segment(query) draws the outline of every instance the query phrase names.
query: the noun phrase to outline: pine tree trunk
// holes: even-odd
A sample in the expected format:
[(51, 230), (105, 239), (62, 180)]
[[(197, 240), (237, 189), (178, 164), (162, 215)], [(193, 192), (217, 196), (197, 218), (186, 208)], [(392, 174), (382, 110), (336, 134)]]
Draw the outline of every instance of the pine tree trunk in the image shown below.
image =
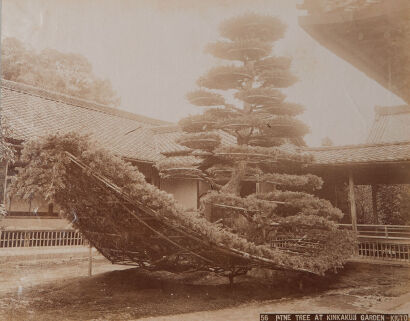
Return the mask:
[(242, 182), (245, 175), (247, 163), (245, 161), (241, 161), (240, 163), (239, 161), (233, 172), (231, 178), (227, 184), (222, 187), (221, 192), (224, 193), (233, 194), (237, 196), (240, 196), (241, 188), (242, 187), (241, 180)]

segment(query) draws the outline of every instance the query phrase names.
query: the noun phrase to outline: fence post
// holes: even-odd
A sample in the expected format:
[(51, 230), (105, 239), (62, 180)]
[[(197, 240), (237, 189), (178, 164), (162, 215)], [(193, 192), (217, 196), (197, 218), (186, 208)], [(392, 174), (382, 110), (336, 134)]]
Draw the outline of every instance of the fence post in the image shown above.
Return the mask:
[(388, 231), (387, 226), (384, 227), (385, 231), (385, 237), (388, 238)]

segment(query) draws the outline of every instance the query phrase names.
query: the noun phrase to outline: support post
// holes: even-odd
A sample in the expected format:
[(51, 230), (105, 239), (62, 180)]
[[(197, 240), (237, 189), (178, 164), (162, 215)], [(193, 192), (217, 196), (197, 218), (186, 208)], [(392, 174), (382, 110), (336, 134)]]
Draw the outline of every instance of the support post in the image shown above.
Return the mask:
[(355, 199), (354, 184), (354, 180), (352, 170), (350, 170), (349, 173), (349, 198), (351, 213), (352, 225), (352, 229), (355, 234), (357, 234), (357, 225), (356, 206)]
[(8, 173), (9, 161), (7, 161), (5, 167), (5, 173), (4, 184), (3, 199), (3, 203), (5, 207), (6, 209), (7, 207), (6, 201), (7, 195), (7, 185)]
[(88, 272), (88, 276), (92, 276), (92, 246), (90, 242), (89, 247), (89, 259)]
[(259, 174), (257, 174), (256, 189), (256, 194), (260, 194), (260, 178)]
[(335, 203), (334, 206), (337, 207), (338, 207), (338, 200), (337, 185), (335, 184), (333, 185), (334, 191), (334, 199)]
[(378, 216), (377, 203), (377, 199), (378, 185), (374, 184), (372, 185), (371, 186), (372, 202), (373, 216), (374, 224), (378, 224)]

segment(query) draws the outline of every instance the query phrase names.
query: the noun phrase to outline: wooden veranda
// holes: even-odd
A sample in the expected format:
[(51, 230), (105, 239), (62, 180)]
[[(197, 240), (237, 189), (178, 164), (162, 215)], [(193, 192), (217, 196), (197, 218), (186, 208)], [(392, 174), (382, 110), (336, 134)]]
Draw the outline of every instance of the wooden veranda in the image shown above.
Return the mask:
[[(410, 142), (397, 143), (373, 144), (339, 147), (316, 148), (311, 149), (317, 160), (308, 167), (308, 171), (321, 176), (325, 182), (320, 196), (328, 199), (336, 206), (340, 205), (337, 192), (343, 187), (347, 187), (350, 221), (341, 224), (341, 228), (351, 229), (357, 234), (359, 243), (358, 248), (358, 255), (365, 258), (401, 261), (410, 263), (410, 225), (378, 225), (378, 217), (377, 196), (379, 185), (385, 185), (410, 184)], [(373, 220), (374, 224), (358, 224), (355, 185), (366, 185), (371, 186)]]

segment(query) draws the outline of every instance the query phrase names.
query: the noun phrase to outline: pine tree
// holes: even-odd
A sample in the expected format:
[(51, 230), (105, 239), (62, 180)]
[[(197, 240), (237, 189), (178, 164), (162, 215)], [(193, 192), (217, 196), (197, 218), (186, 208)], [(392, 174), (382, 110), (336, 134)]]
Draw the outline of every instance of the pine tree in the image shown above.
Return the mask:
[[(221, 27), (221, 35), (227, 39), (210, 45), (209, 50), (217, 57), (232, 60), (234, 64), (213, 69), (199, 81), (201, 88), (188, 94), (188, 99), (200, 106), (211, 106), (203, 114), (182, 120), (181, 125), (188, 134), (179, 140), (201, 161), (183, 171), (172, 159), (159, 165), (163, 176), (184, 175), (205, 180), (216, 190), (204, 197), (204, 202), (217, 209), (224, 217), (224, 227), (210, 222), (200, 213), (192, 213), (181, 208), (171, 196), (145, 181), (144, 176), (130, 164), (91, 142), (89, 138), (74, 133), (50, 135), (24, 144), (20, 161), (22, 165), (10, 186), (9, 192), (26, 200), (39, 196), (59, 205), (63, 216), (70, 218), (76, 213), (74, 225), (81, 230), (107, 234), (115, 230), (119, 237), (116, 247), (134, 251), (142, 244), (147, 248), (142, 252), (153, 262), (164, 259), (168, 253), (159, 252), (155, 242), (132, 241), (131, 236), (138, 240), (140, 236), (122, 213), (123, 208), (111, 192), (103, 191), (95, 181), (71, 162), (66, 152), (71, 153), (95, 172), (117, 186), (132, 199), (155, 212), (156, 216), (172, 222), (173, 226), (190, 231), (210, 244), (218, 244), (274, 261), (276, 266), (286, 270), (307, 271), (322, 274), (329, 269), (340, 267), (353, 252), (355, 240), (350, 233), (339, 229), (335, 222), (343, 214), (329, 203), (308, 193), (321, 187), (322, 181), (318, 176), (301, 174), (304, 164), (312, 158), (289, 144), (299, 144), (308, 127), (294, 117), (302, 111), (301, 106), (285, 102), (283, 94), (277, 89), (289, 86), (296, 80), (290, 73), (290, 59), (269, 56), (273, 42), (283, 37), (285, 26), (275, 18), (250, 14), (226, 21)], [(263, 191), (243, 197), (243, 188), (250, 184), (260, 184)], [(228, 103), (229, 98), (214, 90), (232, 92), (240, 104)], [(236, 138), (237, 144), (224, 144), (227, 137)]]
[[(184, 169), (188, 177), (197, 177), (207, 180), (215, 190), (204, 197), (203, 201), (206, 205), (205, 215), (212, 221), (221, 220), (234, 231), (259, 244), (275, 240), (298, 240), (299, 244), (286, 246), (287, 251), (302, 253), (319, 253), (318, 246), (323, 250), (320, 255), (330, 255), (331, 251), (343, 253), (342, 246), (350, 247), (352, 241), (344, 231), (338, 230), (335, 222), (344, 215), (328, 201), (314, 197), (311, 193), (321, 188), (323, 182), (318, 176), (302, 173), (304, 164), (312, 160), (312, 156), (299, 150), (298, 146), (304, 145), (303, 137), (308, 131), (308, 127), (296, 117), (305, 109), (298, 104), (288, 102), (280, 89), (289, 87), (297, 81), (290, 71), (292, 59), (272, 55), (272, 45), (284, 36), (286, 26), (277, 18), (252, 14), (246, 14), (225, 21), (220, 26), (221, 39), (208, 45), (207, 51), (214, 56), (231, 63), (213, 68), (198, 80), (199, 89), (188, 93), (186, 98), (194, 105), (207, 108), (202, 114), (187, 117), (179, 122), (186, 135), (179, 139), (179, 143), (191, 149), (194, 156), (199, 157), (203, 160), (192, 168)], [(159, 166), (165, 176), (172, 177), (172, 172), (180, 178), (184, 168), (173, 168), (172, 162), (163, 161)], [(223, 144), (223, 137), (235, 137), (236, 144), (231, 145)], [(254, 192), (249, 195), (250, 186), (256, 186)], [(290, 243), (277, 241), (278, 247)], [(341, 244), (343, 238), (347, 244)]]

